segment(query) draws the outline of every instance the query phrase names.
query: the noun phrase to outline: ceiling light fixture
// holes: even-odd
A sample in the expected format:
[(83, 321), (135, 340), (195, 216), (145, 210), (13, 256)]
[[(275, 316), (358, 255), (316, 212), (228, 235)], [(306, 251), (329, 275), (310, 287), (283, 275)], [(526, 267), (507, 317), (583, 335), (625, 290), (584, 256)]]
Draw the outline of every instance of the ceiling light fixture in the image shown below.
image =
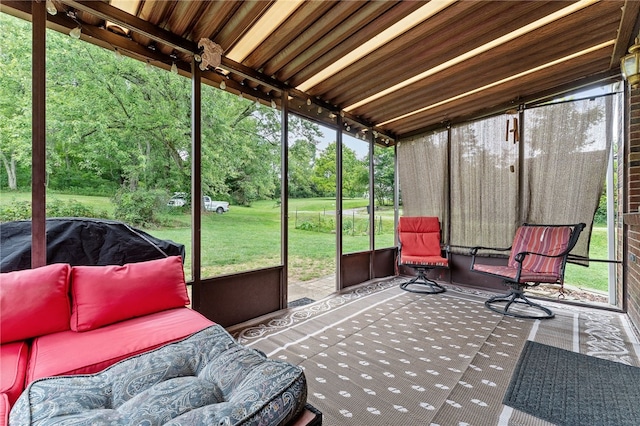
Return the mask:
[(81, 28), (82, 27), (78, 26), (71, 30), (70, 29), (69, 36), (72, 38), (76, 39), (80, 39), (81, 35)]
[(47, 12), (51, 15), (56, 15), (57, 13), (57, 9), (52, 0), (46, 0), (46, 8)]
[(629, 54), (625, 56), (621, 59), (621, 71), (623, 76), (632, 88), (637, 88), (640, 83), (640, 34), (639, 34), (634, 43), (629, 49)]
[(178, 74), (178, 68), (175, 62), (176, 61), (173, 61), (171, 67), (171, 72), (174, 74)]
[(226, 88), (226, 82), (223, 80), (222, 80), (219, 85), (220, 89), (225, 90)]

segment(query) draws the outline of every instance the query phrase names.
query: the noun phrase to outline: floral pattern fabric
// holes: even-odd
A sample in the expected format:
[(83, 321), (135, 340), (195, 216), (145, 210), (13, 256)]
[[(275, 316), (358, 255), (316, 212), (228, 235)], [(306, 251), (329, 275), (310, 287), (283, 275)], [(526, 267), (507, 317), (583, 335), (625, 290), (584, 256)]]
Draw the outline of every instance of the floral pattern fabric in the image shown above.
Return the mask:
[(77, 425), (169, 425), (173, 426), (220, 425), (273, 425), (286, 424), (301, 412), (306, 402), (307, 386), (304, 374), (300, 367), (285, 362), (267, 359), (261, 352), (239, 345), (220, 325), (212, 325), (180, 341), (122, 361), (96, 374), (45, 378), (32, 382), (22, 394), (11, 411), (9, 425), (37, 426), (70, 424)]

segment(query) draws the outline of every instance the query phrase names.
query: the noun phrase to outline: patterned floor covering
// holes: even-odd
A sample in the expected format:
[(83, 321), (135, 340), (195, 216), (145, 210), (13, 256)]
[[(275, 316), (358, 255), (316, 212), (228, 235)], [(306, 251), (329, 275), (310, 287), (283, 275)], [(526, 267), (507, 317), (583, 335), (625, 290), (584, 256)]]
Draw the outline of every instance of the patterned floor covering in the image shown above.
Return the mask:
[(303, 366), (308, 383), (309, 402), (323, 412), (323, 425), (356, 425), (360, 426), (391, 425), (522, 425), (545, 426), (549, 423), (503, 405), (502, 400), (520, 353), (527, 339), (597, 357), (640, 366), (639, 345), (626, 316), (618, 313), (544, 302), (557, 314), (552, 320), (522, 320), (495, 314), (484, 307), (483, 302), (489, 294), (446, 285), (448, 292), (436, 295), (423, 295), (406, 292), (398, 288), (400, 280), (396, 278), (367, 284), (306, 306), (287, 311), (273, 318), (229, 330), (243, 344), (263, 351), (272, 358), (285, 360)]

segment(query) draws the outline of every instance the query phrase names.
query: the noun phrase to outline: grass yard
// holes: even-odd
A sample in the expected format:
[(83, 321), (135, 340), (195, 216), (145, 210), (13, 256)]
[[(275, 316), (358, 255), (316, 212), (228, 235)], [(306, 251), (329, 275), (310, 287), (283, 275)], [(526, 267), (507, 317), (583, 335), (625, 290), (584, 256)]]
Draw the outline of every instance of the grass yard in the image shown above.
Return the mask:
[[(565, 279), (565, 283), (579, 288), (608, 292), (608, 272), (609, 264), (602, 262), (590, 262), (588, 267), (569, 263), (566, 268)], [(591, 238), (590, 250), (589, 257), (595, 259), (608, 259), (607, 238), (607, 227), (594, 227)]]
[[(271, 266), (279, 265), (281, 249), (280, 234), (280, 208), (272, 201), (261, 201), (254, 203), (251, 207), (231, 206), (229, 212), (222, 215), (207, 213), (202, 216), (202, 276), (212, 276)], [(289, 268), (290, 280), (305, 281), (331, 274), (335, 272), (335, 258), (336, 236), (335, 232), (316, 232), (296, 228), (296, 217), (301, 221), (311, 217), (316, 221), (319, 215), (325, 221), (331, 221), (332, 225), (331, 229), (335, 229), (335, 205), (332, 200), (324, 199), (303, 199), (289, 202)], [(183, 226), (145, 230), (152, 235), (185, 244), (189, 255), (191, 237), (190, 218), (188, 214), (177, 216), (171, 214), (174, 221), (181, 222)], [(344, 252), (354, 252), (368, 249), (369, 235), (343, 235), (343, 244)], [(385, 216), (377, 215), (378, 220), (386, 223), (383, 229), (388, 233), (376, 236), (379, 240), (377, 247), (393, 247), (393, 209), (390, 214)], [(345, 209), (363, 208), (357, 215), (357, 221), (366, 222), (366, 199), (345, 201)], [(191, 270), (188, 263), (185, 270)]]
[[(202, 218), (202, 276), (206, 277), (278, 265), (281, 257), (280, 226), (280, 207), (272, 200), (255, 202), (251, 207), (231, 206), (229, 212), (224, 214), (205, 213)], [(336, 240), (335, 227), (335, 200), (331, 198), (312, 198), (308, 199), (293, 199), (289, 201), (289, 263), (290, 280), (305, 281), (334, 273)], [(369, 246), (367, 208), (369, 199), (343, 199), (343, 251), (347, 253), (367, 250)], [(187, 251), (185, 269), (190, 276), (191, 220), (189, 213), (178, 214), (168, 209), (158, 213), (175, 226), (150, 229), (144, 229), (152, 235), (184, 244)], [(608, 264), (600, 262), (591, 262), (590, 267), (568, 264), (565, 283), (576, 287), (607, 292)], [(393, 222), (393, 208), (387, 207), (375, 211), (376, 248), (390, 247), (394, 245)], [(48, 193), (47, 202), (75, 200), (98, 211), (104, 211), (113, 219), (114, 206), (108, 197), (86, 196)], [(590, 257), (597, 259), (607, 259), (607, 246), (606, 227), (594, 227), (590, 249)], [(31, 201), (31, 193), (3, 193), (0, 197), (0, 207), (20, 202), (27, 203)]]

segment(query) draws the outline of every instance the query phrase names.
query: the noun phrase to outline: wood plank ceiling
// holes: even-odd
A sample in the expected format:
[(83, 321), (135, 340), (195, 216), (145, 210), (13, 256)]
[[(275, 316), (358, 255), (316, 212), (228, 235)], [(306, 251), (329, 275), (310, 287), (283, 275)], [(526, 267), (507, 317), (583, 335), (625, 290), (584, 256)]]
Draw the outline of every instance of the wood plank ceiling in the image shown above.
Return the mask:
[[(281, 103), (281, 92), (288, 90), (291, 107), (299, 113), (321, 121), (335, 123), (339, 113), (351, 133), (362, 135), (363, 128), (373, 128), (377, 143), (390, 144), (395, 140), (484, 114), (498, 112), (567, 91), (620, 79), (619, 62), (637, 33), (640, 2), (616, 0), (546, 1), (310, 1), (294, 0), (250, 1), (186, 1), (118, 0), (104, 1), (52, 0), (58, 12), (49, 17), (49, 26), (64, 33), (79, 25), (82, 29), (82, 39), (167, 69), (175, 62), (183, 75), (189, 75), (199, 39), (206, 38), (220, 45), (224, 51), (221, 66), (202, 72), (205, 83), (219, 86), (224, 79), (226, 90), (272, 105)], [(0, 10), (29, 20), (31, 2), (3, 1)]]

